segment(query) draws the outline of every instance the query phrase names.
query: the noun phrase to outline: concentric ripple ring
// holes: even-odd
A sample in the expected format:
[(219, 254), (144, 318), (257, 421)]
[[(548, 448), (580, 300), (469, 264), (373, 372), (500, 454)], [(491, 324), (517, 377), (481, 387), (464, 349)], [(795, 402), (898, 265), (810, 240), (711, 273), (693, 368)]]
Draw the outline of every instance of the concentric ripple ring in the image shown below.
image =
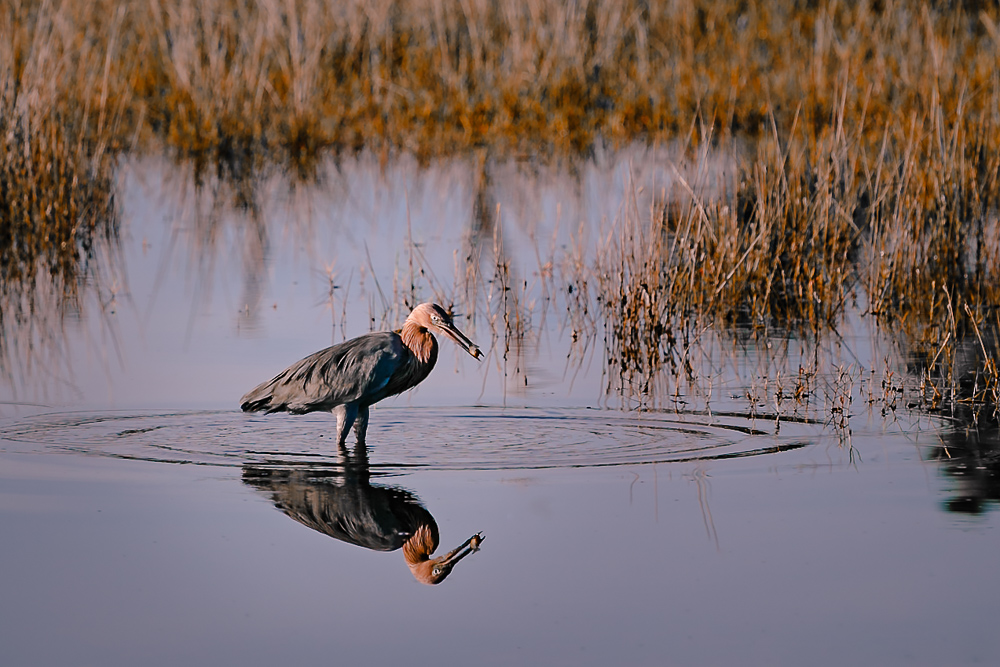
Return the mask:
[[(615, 466), (666, 462), (723, 459), (772, 454), (806, 446), (822, 435), (823, 425), (809, 420), (781, 421), (779, 430), (773, 420), (730, 414), (680, 413), (636, 413), (585, 409), (420, 408), (389, 407), (377, 409), (368, 432), (368, 451), (371, 469), (389, 474), (415, 468), (439, 470), (489, 470)], [(221, 466), (306, 464), (337, 467), (339, 460), (333, 438), (335, 421), (329, 414), (249, 416), (235, 411), (198, 411), (152, 412), (115, 411), (38, 414), (0, 424), (0, 450), (76, 452), (80, 454), (184, 464)]]

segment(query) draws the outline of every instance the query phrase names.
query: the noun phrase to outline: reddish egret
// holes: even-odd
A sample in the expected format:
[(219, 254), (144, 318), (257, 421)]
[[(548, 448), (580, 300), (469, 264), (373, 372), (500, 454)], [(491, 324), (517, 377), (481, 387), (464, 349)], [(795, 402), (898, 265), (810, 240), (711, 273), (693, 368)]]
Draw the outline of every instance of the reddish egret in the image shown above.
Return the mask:
[(367, 334), (317, 352), (297, 362), (273, 378), (250, 391), (241, 400), (242, 411), (286, 412), (299, 414), (315, 411), (332, 411), (337, 417), (337, 443), (342, 446), (353, 424), (359, 444), (364, 443), (369, 415), (369, 406), (413, 387), (425, 379), (435, 365), (438, 352), (437, 343), (431, 332), (438, 332), (448, 336), (475, 358), (482, 357), (479, 348), (454, 326), (452, 319), (439, 305), (425, 302), (414, 308), (398, 332), (380, 332)]

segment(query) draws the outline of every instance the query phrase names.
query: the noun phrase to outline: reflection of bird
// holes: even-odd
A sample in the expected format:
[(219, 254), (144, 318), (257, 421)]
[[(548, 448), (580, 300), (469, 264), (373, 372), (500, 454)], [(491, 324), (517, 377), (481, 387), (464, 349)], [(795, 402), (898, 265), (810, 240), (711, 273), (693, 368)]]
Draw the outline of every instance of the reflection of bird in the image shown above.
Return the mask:
[(272, 467), (244, 466), (243, 477), (245, 483), (270, 495), (270, 499), (282, 512), (302, 524), (336, 539), (377, 551), (391, 551), (402, 548), (405, 560), (414, 577), (423, 584), (437, 584), (444, 580), (460, 560), (478, 550), (484, 536), (479, 532), (457, 548), (437, 558), (431, 557), (439, 542), (438, 527), (432, 516), (410, 492), (400, 488), (369, 484), (370, 475), (366, 459), (334, 470), (318, 470), (307, 467)]
[(437, 304), (423, 303), (414, 308), (398, 332), (381, 332), (367, 334), (317, 352), (297, 362), (272, 379), (251, 390), (241, 400), (242, 411), (288, 412), (298, 414), (314, 411), (332, 411), (337, 417), (337, 443), (342, 446), (353, 424), (359, 441), (364, 442), (370, 405), (411, 388), (425, 379), (435, 365), (438, 349), (432, 331), (445, 334), (477, 359), (481, 356), (480, 349), (455, 327), (450, 316)]

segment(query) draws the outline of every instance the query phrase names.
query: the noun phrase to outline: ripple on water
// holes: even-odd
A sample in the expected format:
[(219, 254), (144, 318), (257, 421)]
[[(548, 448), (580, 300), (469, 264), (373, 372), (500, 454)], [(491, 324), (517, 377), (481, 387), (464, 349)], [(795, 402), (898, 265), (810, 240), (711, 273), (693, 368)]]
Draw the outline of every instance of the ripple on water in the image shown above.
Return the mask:
[[(490, 470), (608, 466), (733, 458), (771, 454), (803, 447), (822, 437), (823, 425), (809, 420), (783, 421), (777, 430), (774, 421), (729, 414), (657, 413), (627, 413), (593, 409), (391, 408), (374, 409), (368, 433), (368, 452), (372, 468), (388, 473), (415, 468), (442, 470)], [(335, 420), (326, 412), (300, 416), (245, 414), (233, 411), (186, 411), (178, 412), (49, 413), (25, 418), (0, 426), (0, 450), (18, 442), (18, 449), (63, 451), (120, 458), (200, 465), (222, 465), (311, 463), (320, 466), (337, 466), (338, 458), (331, 437)]]

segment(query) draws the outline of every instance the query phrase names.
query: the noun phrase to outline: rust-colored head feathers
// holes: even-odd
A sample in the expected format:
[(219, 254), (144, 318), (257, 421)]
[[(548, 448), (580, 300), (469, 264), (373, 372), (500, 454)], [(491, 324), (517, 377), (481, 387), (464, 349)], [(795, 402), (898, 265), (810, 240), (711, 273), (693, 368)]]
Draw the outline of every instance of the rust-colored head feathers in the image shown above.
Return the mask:
[(479, 359), (482, 355), (478, 347), (455, 326), (451, 318), (441, 306), (431, 303), (422, 303), (415, 307), (406, 320), (400, 333), (404, 343), (420, 361), (426, 363), (432, 356), (435, 343), (431, 332), (443, 334), (451, 339), (475, 358)]
[(438, 540), (436, 530), (429, 526), (421, 524), (403, 546), (404, 557), (415, 579), (422, 583), (432, 585), (440, 583), (448, 576), (456, 564), (468, 555), (478, 550), (485, 537), (482, 533), (477, 533), (457, 548), (437, 558), (430, 558), (430, 554), (436, 549)]

